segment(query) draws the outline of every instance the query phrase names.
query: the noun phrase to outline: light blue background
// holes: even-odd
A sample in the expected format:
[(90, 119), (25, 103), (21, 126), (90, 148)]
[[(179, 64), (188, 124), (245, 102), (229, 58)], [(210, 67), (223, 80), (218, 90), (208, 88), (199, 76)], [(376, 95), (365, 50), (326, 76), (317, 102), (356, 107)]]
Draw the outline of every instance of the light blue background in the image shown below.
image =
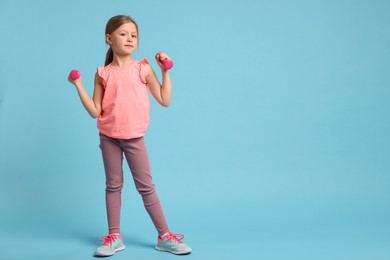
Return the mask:
[[(135, 18), (140, 27), (140, 46), (134, 58), (148, 58), (159, 76), (158, 68), (153, 58), (157, 51), (166, 51), (176, 63), (172, 71), (174, 93), (172, 106), (164, 109), (152, 101), (151, 124), (146, 137), (155, 183), (171, 229), (186, 235), (185, 240), (195, 251), (185, 259), (355, 259), (390, 259), (390, 30), (390, 1), (279, 1), (169, 1), (95, 1), (0, 0), (1, 47), (0, 52), (0, 259), (90, 259), (99, 242), (98, 237), (107, 234), (104, 198), (104, 175), (95, 120), (91, 119), (82, 106), (75, 90), (67, 81), (69, 70), (76, 68), (83, 73), (84, 84), (89, 94), (93, 93), (93, 77), (97, 66), (101, 66), (105, 57), (104, 27), (110, 16), (127, 13)], [(123, 194), (122, 229), (127, 248), (112, 259), (177, 259), (173, 255), (155, 252), (156, 232), (144, 209), (125, 164), (126, 182)]]

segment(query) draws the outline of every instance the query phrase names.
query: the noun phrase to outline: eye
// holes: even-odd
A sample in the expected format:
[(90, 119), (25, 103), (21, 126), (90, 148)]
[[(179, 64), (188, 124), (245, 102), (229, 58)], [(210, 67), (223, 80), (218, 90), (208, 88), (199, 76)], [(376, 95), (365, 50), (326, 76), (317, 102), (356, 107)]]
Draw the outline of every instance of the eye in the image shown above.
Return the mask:
[(122, 33), (119, 35), (124, 36), (125, 36), (125, 33)]
[(132, 35), (132, 38), (137, 38), (137, 35)]

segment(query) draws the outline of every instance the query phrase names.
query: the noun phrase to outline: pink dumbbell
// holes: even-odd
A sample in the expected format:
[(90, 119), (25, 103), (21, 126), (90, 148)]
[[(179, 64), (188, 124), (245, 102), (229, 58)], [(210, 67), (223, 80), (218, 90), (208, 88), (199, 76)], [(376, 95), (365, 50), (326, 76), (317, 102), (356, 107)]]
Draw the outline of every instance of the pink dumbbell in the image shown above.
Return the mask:
[[(160, 58), (160, 60), (166, 70), (168, 70), (172, 68), (173, 66), (173, 61), (167, 58), (166, 58), (162, 60)], [(159, 55), (162, 52), (158, 52), (156, 55), (156, 59), (158, 54)]]
[(80, 76), (80, 74), (78, 70), (72, 70), (69, 75), (70, 78), (74, 80), (78, 79)]

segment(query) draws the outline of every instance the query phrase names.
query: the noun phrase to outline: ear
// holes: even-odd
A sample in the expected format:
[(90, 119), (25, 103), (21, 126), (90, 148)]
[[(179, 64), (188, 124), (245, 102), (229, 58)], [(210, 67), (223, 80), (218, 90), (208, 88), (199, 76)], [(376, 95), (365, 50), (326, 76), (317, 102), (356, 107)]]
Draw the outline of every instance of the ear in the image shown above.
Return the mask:
[(110, 35), (108, 34), (106, 34), (106, 43), (110, 45), (112, 44)]

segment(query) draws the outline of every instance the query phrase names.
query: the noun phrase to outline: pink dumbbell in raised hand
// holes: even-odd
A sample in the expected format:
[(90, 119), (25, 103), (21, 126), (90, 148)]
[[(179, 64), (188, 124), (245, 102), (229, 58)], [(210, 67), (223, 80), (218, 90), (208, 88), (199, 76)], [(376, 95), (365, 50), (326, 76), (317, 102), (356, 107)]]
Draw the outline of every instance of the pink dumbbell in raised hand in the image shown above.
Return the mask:
[(80, 76), (80, 74), (78, 70), (72, 70), (69, 75), (70, 78), (74, 80), (78, 79)]
[[(167, 58), (161, 60), (160, 58), (160, 61), (163, 65), (166, 70), (168, 70), (172, 68), (173, 66), (173, 61)], [(158, 52), (156, 55), (156, 59), (157, 57), (161, 52)]]

